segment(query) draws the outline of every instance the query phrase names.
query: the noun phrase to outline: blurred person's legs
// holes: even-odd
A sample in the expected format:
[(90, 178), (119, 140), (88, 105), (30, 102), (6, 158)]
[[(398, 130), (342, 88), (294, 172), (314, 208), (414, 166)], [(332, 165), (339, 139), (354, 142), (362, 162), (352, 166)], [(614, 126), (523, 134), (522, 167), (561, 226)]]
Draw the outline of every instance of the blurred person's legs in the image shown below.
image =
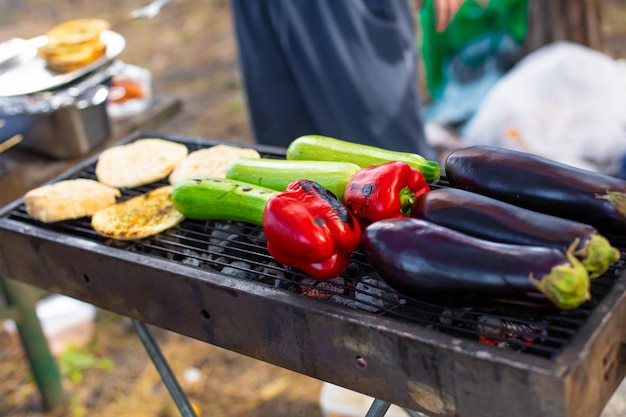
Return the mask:
[(302, 134), (322, 134), (342, 139), (396, 150), (416, 152), (435, 160), (436, 154), (425, 142), (417, 73), (417, 50), (414, 26), (414, 16), (407, 0), (356, 0), (352, 1), (320, 0), (232, 0), (233, 11), (239, 48), (239, 58), (254, 132), (258, 143), (285, 146)]

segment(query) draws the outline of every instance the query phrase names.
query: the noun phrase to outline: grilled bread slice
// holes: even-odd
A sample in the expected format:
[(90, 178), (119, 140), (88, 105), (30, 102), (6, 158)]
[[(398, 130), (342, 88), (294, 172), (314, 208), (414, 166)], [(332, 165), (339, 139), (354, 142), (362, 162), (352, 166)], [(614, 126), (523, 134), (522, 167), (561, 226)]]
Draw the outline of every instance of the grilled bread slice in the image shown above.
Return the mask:
[(106, 45), (98, 39), (83, 44), (58, 47), (53, 47), (48, 45), (40, 49), (39, 53), (44, 59), (48, 68), (60, 72), (67, 72), (75, 70), (88, 64), (96, 60), (105, 54), (106, 50)]
[(133, 188), (166, 178), (172, 171), (188, 154), (188, 150), (185, 145), (162, 139), (152, 138), (138, 140), (128, 144), (111, 147), (101, 153), (96, 164), (95, 172), (99, 181), (108, 185), (119, 188)]
[(75, 45), (91, 41), (99, 37), (102, 32), (110, 28), (109, 22), (103, 19), (95, 18), (86, 18), (82, 19), (74, 19), (63, 22), (56, 25), (47, 31), (46, 34), (50, 44), (57, 45)]
[(79, 68), (92, 62), (104, 55), (106, 51), (106, 45), (101, 39), (101, 33), (110, 27), (109, 23), (105, 20), (101, 19), (74, 19), (62, 23), (55, 26), (46, 33), (46, 36), (48, 41), (46, 45), (39, 49), (38, 53), (46, 62), (47, 67), (56, 71), (70, 71)]
[(24, 203), (28, 214), (37, 220), (48, 223), (90, 216), (97, 211), (110, 206), (116, 203), (116, 198), (120, 196), (119, 190), (90, 179), (81, 178), (66, 180), (36, 188), (27, 192), (24, 197)]
[(175, 209), (171, 197), (173, 186), (163, 186), (125, 201), (96, 212), (92, 217), (91, 224), (94, 230), (102, 236), (119, 240), (136, 240), (145, 238), (155, 235), (175, 226), (184, 220), (184, 216)]
[(192, 152), (184, 159), (179, 163), (169, 177), (169, 183), (174, 184), (184, 179), (194, 177), (216, 177), (221, 178), (225, 177), (229, 164), (233, 161), (242, 158), (260, 158), (260, 154), (255, 149), (228, 145), (221, 144), (198, 150)]

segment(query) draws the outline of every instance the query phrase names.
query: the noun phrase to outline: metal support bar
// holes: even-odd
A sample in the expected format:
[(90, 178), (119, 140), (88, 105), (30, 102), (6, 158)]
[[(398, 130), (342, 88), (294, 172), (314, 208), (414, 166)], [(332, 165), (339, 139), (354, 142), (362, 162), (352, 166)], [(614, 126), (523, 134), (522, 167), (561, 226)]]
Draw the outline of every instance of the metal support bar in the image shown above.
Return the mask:
[[(383, 417), (391, 406), (391, 403), (383, 401), (384, 400), (375, 399), (367, 413), (366, 417)], [(406, 412), (410, 417), (428, 417), (423, 414), (416, 411), (411, 410), (404, 408), (402, 410)]]
[(132, 322), (147, 352), (154, 364), (162, 379), (183, 417), (197, 417), (186, 395), (180, 386), (167, 361), (163, 355), (156, 341), (152, 336), (145, 324), (132, 318)]
[(36, 383), (42, 396), (44, 409), (50, 411), (58, 408), (65, 404), (66, 398), (62, 385), (60, 373), (55, 360), (51, 353), (35, 309), (38, 300), (39, 290), (26, 284), (4, 277), (0, 275), (0, 286), (5, 296), (8, 306), (12, 310), (25, 354), (30, 366)]
[(365, 417), (383, 417), (391, 406), (391, 403), (381, 400), (375, 399)]

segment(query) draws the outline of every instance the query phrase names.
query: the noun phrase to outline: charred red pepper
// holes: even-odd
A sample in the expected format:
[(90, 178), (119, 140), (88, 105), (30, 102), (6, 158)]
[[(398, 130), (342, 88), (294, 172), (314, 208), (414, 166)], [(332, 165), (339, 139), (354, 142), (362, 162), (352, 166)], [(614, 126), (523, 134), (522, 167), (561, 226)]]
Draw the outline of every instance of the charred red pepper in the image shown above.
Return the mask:
[(326, 280), (337, 276), (349, 265), (351, 253), (360, 245), (361, 228), (357, 220), (337, 198), (334, 194), (314, 181), (304, 180), (296, 180), (290, 184), (284, 192), (279, 192), (269, 198), (263, 213), (263, 226), (269, 252), (277, 262), (297, 268), (317, 279)]
[(380, 220), (401, 217), (406, 217), (410, 215), (411, 208), (416, 198), (431, 190), (423, 174), (406, 163), (399, 161), (393, 161), (378, 165), (364, 168), (357, 172), (347, 184), (344, 196), (345, 203), (349, 210), (362, 222), (366, 225)]

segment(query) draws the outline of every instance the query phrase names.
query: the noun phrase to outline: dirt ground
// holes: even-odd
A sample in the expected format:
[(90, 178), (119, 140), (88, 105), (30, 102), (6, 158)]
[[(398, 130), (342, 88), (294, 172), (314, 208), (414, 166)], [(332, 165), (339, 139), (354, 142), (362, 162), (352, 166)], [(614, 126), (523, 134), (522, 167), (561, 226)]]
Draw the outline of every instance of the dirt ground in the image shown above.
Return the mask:
[[(128, 45), (120, 58), (125, 62), (149, 69), (153, 76), (153, 87), (156, 94), (181, 98), (183, 111), (158, 129), (162, 132), (248, 142), (254, 141), (247, 117), (236, 60), (236, 49), (227, 0), (173, 0), (155, 19), (130, 21), (128, 17), (131, 11), (144, 4), (146, 0), (113, 0), (98, 2), (83, 0), (3, 0), (0, 4), (0, 41), (16, 37), (30, 38), (59, 22), (78, 17), (101, 17), (111, 22), (113, 30), (125, 36)], [(68, 397), (68, 407), (54, 414), (42, 412), (40, 399), (19, 345), (7, 332), (0, 331), (0, 416), (24, 417), (91, 416), (167, 417), (179, 415), (169, 395), (128, 320), (104, 311), (98, 311), (95, 339), (83, 352), (89, 360), (84, 370), (80, 365), (68, 365), (75, 372), (64, 374), (63, 381)], [(151, 328), (171, 366), (191, 400), (203, 416), (228, 417), (320, 417), (319, 396), (322, 382), (160, 329)], [(618, 58), (626, 54), (626, 2), (613, 0), (606, 3), (604, 25), (607, 36), (607, 51)]]

